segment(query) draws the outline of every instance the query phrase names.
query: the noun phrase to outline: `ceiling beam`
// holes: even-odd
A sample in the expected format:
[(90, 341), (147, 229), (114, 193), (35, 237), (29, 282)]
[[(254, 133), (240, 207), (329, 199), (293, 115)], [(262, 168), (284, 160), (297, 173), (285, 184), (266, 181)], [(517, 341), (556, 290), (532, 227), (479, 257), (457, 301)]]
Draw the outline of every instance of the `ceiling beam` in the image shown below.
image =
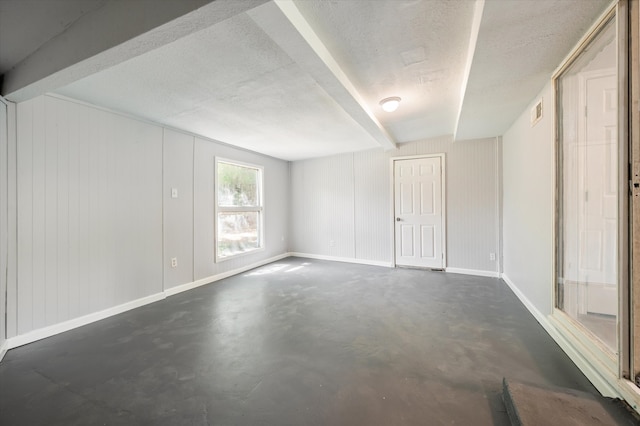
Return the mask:
[(276, 43), (306, 72), (313, 78), (328, 95), (332, 97), (343, 110), (370, 135), (382, 147), (387, 150), (396, 149), (396, 143), (392, 137), (379, 122), (353, 84), (337, 62), (292, 1), (282, 0), (275, 0), (252, 10), (247, 13), (265, 33)]
[(141, 0), (131, 1), (109, 0), (102, 7), (85, 15), (63, 32), (50, 40), (10, 70), (4, 74), (0, 94), (13, 102), (21, 102), (58, 88), (152, 50), (251, 9), (269, 0)]
[(469, 81), (479, 33), (484, 10), (485, 0), (476, 0), (474, 8), (474, 12), (467, 55), (462, 84), (460, 92), (460, 96), (457, 113), (454, 132), (454, 136), (453, 140), (456, 141), (464, 104), (466, 92)]

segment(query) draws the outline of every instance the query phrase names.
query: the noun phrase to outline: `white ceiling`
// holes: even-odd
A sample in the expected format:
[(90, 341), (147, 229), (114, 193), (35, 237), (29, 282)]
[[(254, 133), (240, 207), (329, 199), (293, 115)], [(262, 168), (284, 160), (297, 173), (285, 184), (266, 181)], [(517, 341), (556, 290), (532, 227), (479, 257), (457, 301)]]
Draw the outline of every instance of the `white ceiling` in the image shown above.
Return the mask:
[[(460, 96), (473, 15), (474, 1), (381, 1), (357, 0), (340, 2), (332, 1), (299, 1), (297, 5), (305, 18), (356, 85), (367, 104), (373, 108), (380, 121), (398, 143), (453, 133), (457, 104)], [(391, 96), (398, 96), (402, 98), (401, 108), (393, 114), (384, 113), (377, 105), (380, 100)]]
[(0, 0), (0, 74), (4, 73), (23, 60), (31, 53), (51, 39), (61, 34), (76, 21), (88, 13), (102, 6), (107, 0)]
[[(607, 0), (411, 0), (273, 1), (265, 3), (255, 1), (233, 16), (209, 26), (193, 25), (194, 31), (89, 74), (50, 91), (279, 158), (295, 160), (378, 147), (389, 149), (399, 143), (451, 134), (458, 140), (501, 136), (548, 80), (555, 68), (611, 1)], [(398, 112), (384, 113), (377, 102), (387, 96), (399, 96), (403, 99)], [(71, 10), (65, 19), (42, 31), (57, 31), (81, 12)], [(195, 21), (204, 7), (187, 16)], [(12, 54), (9, 63), (27, 55)], [(7, 3), (14, 0), (0, 0), (0, 12)], [(4, 45), (0, 38), (0, 51), (4, 60)], [(74, 1), (56, 0), (68, 6)], [(11, 101), (13, 93), (2, 93)]]

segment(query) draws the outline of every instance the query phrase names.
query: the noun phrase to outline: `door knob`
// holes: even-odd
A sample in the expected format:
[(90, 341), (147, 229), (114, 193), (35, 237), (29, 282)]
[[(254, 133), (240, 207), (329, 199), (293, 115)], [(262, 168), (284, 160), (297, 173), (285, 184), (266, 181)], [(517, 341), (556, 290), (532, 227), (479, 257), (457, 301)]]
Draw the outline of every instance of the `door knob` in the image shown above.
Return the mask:
[(396, 221), (399, 222), (401, 221), (401, 218), (397, 217), (399, 218), (396, 218)]

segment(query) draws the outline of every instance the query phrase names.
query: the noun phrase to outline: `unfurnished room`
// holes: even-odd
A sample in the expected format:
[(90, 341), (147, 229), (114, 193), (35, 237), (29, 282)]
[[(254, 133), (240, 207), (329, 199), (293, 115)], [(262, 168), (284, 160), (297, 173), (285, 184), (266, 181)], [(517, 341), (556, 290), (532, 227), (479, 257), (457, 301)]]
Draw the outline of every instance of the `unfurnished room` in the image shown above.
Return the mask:
[(0, 0), (0, 425), (635, 425), (640, 419), (640, 0)]

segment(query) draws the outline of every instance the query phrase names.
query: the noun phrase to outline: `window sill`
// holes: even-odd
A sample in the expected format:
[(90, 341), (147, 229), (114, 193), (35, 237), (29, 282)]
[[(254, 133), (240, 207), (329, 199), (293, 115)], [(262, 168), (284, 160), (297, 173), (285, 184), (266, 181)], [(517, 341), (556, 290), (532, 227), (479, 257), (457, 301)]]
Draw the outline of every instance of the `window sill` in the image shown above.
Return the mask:
[(216, 253), (215, 262), (216, 263), (221, 263), (230, 260), (242, 257), (260, 252), (264, 251), (265, 250), (264, 246), (257, 248), (246, 251), (239, 253), (223, 257), (219, 257)]

